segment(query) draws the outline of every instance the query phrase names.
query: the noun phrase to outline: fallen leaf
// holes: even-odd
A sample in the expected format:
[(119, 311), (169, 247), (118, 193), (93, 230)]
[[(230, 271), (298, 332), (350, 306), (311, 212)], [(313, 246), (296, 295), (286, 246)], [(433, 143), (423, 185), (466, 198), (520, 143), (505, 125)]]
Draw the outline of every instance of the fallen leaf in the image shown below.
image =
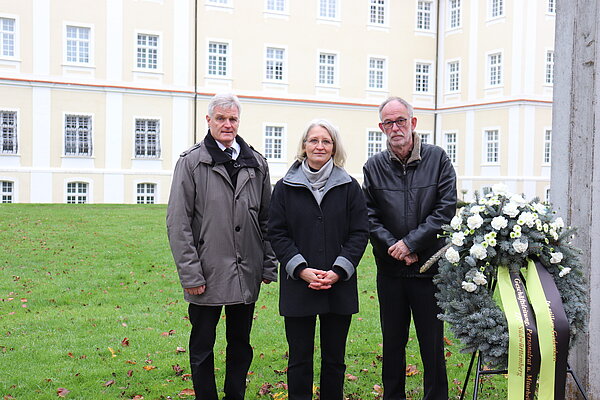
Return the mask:
[(419, 373), (418, 369), (417, 369), (416, 365), (408, 364), (406, 367), (406, 376), (413, 376)]
[(130, 400), (142, 400), (145, 398), (141, 395), (136, 395)]
[(280, 381), (275, 384), (275, 387), (285, 389), (283, 390), (288, 390), (288, 385), (284, 382), (282, 381)]
[(161, 336), (167, 337), (165, 336), (171, 336), (177, 332), (174, 330), (170, 330), (167, 332), (163, 332), (162, 331)]
[(110, 347), (108, 347), (108, 350), (111, 352), (112, 356), (112, 357), (116, 357), (116, 351)]
[(66, 397), (67, 394), (71, 391), (65, 388), (58, 388), (57, 391), (57, 395), (60, 397)]
[(445, 358), (447, 359), (451, 357), (452, 356), (452, 352), (448, 351), (445, 353)]
[(133, 375), (133, 370), (128, 370), (127, 372), (127, 376), (130, 377)]
[(74, 358), (74, 356), (72, 352), (69, 352), (68, 355), (70, 358)]
[(183, 389), (179, 394), (179, 396), (195, 396), (195, 391), (193, 389), (189, 389)]
[(259, 395), (262, 396), (272, 393), (271, 392), (272, 385), (269, 383), (264, 383), (260, 388), (258, 392)]
[(181, 347), (177, 347), (176, 349), (176, 353), (184, 353), (186, 352), (185, 348)]
[(129, 340), (126, 336), (121, 342), (121, 345), (125, 347), (128, 346), (129, 346)]
[(350, 381), (357, 381), (358, 379), (358, 377), (350, 374), (347, 374), (345, 375), (347, 380)]
[(124, 362), (128, 364), (132, 364), (134, 365), (138, 363), (136, 362), (131, 360), (128, 360)]
[(103, 385), (106, 387), (108, 387), (114, 384), (115, 382), (114, 380), (110, 380), (106, 382)]
[(376, 383), (373, 387), (374, 392), (377, 394), (383, 394), (383, 390), (382, 386), (381, 386), (377, 384)]
[(444, 337), (444, 341), (446, 345), (451, 346), (453, 345), (453, 342), (451, 341), (446, 337)]
[(151, 365), (147, 365), (142, 368), (148, 371), (155, 369), (156, 369), (156, 367)]
[(172, 365), (172, 369), (174, 370), (176, 376), (180, 376), (182, 375), (184, 370), (183, 369), (179, 364), (175, 364), (177, 365)]
[(286, 373), (287, 371), (287, 367), (282, 370), (274, 370), (275, 373), (281, 375)]

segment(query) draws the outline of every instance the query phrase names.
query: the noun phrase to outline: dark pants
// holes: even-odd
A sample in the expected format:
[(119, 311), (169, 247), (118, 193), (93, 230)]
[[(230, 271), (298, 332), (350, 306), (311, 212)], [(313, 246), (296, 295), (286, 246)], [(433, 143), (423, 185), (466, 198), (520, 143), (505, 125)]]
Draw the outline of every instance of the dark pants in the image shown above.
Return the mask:
[[(289, 351), (288, 368), (287, 372), (289, 400), (312, 400), (314, 340), (315, 335), (316, 315), (306, 317), (285, 317), (285, 328)], [(351, 320), (351, 315), (324, 314), (319, 316), (320, 327), (321, 362), (320, 393), (320, 400), (343, 400), (343, 393), (344, 375), (346, 367), (344, 362), (346, 341)]]
[(424, 395), (423, 400), (448, 400), (448, 387), (444, 354), (444, 341), (443, 322), (436, 317), (441, 311), (434, 296), (437, 289), (430, 278), (396, 278), (377, 275), (377, 284), (380, 307), (380, 314), (383, 337), (383, 364), (382, 375), (385, 400), (406, 400), (405, 388), (406, 348), (411, 320), (411, 313), (414, 320), (424, 371)]
[[(215, 380), (214, 367), (214, 356), (213, 349), (216, 337), (216, 327), (220, 318), (222, 306), (202, 306), (190, 304), (188, 309), (190, 321), (192, 325), (189, 346), (191, 367), (193, 384), (197, 400), (218, 400)], [(244, 400), (247, 374), (252, 361), (253, 353), (250, 343), (250, 334), (253, 318), (254, 304), (243, 304), (229, 305), (225, 306), (227, 347), (226, 348), (226, 366), (224, 390), (226, 400)]]

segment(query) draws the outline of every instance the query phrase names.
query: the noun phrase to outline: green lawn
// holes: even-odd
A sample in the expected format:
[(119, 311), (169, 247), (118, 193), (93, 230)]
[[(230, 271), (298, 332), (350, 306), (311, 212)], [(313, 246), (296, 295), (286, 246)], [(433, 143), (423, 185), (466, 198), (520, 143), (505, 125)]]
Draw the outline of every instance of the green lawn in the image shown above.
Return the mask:
[[(187, 309), (167, 242), (164, 223), (165, 205), (31, 205), (1, 204), (0, 209), (0, 395), (5, 399), (129, 399), (163, 399), (194, 398), (185, 394), (185, 389), (191, 389), (187, 349), (189, 323), (186, 318)], [(375, 285), (375, 267), (369, 248), (358, 269), (361, 312), (354, 316), (347, 348), (347, 370), (346, 397), (353, 400), (380, 398), (381, 343)], [(286, 349), (282, 320), (277, 311), (278, 285), (264, 285), (257, 305), (252, 337), (255, 356), (248, 379), (247, 399), (286, 399), (285, 383)], [(459, 354), (459, 346), (448, 333), (447, 360), (451, 399), (458, 398), (465, 377), (470, 355)], [(422, 371), (416, 338), (413, 331), (408, 351), (408, 363), (416, 366), (407, 379), (407, 394), (414, 399), (422, 398)], [(480, 399), (505, 398), (505, 377), (485, 377)], [(224, 366), (223, 324), (219, 324), (219, 340), (216, 347), (216, 367)], [(224, 375), (222, 369), (217, 371), (220, 386)], [(471, 385), (466, 398), (473, 397)]]

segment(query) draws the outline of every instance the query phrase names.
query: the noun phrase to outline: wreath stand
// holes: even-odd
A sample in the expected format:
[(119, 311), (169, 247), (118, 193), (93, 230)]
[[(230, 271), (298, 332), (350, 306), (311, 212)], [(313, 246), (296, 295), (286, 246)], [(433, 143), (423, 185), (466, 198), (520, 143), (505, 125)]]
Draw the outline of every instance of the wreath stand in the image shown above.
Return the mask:
[[(478, 398), (480, 382), (482, 375), (489, 375), (508, 374), (508, 369), (497, 370), (482, 369), (482, 358), (478, 349), (472, 355), (463, 386), (461, 393), (460, 400), (463, 400), (466, 392), (475, 359), (477, 357), (477, 367), (475, 373), (474, 387), (473, 400), (477, 400)], [(588, 400), (586, 395), (575, 373), (567, 362), (567, 369), (566, 373), (570, 374), (584, 400)], [(488, 285), (488, 289), (492, 294), (496, 285), (496, 279), (492, 279)]]

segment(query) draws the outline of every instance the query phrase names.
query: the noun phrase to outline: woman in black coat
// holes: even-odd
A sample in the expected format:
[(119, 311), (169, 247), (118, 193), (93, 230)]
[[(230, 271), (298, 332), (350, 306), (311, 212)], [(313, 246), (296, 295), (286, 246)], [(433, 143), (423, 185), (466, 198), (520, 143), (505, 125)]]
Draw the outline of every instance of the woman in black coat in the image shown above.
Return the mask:
[(345, 365), (344, 361), (346, 341), (352, 314), (358, 313), (358, 302), (356, 269), (364, 251), (368, 240), (368, 221), (365, 203), (359, 184), (342, 169), (345, 157), (338, 132), (327, 120), (317, 120), (310, 123), (301, 139), (297, 159), (284, 177), (276, 185), (272, 195), (268, 225), (269, 239), (280, 263), (280, 314), (284, 316), (286, 336), (289, 348), (288, 370), (287, 371), (289, 400), (312, 399), (314, 338), (317, 314), (320, 321), (321, 360), (320, 400), (342, 400)]

